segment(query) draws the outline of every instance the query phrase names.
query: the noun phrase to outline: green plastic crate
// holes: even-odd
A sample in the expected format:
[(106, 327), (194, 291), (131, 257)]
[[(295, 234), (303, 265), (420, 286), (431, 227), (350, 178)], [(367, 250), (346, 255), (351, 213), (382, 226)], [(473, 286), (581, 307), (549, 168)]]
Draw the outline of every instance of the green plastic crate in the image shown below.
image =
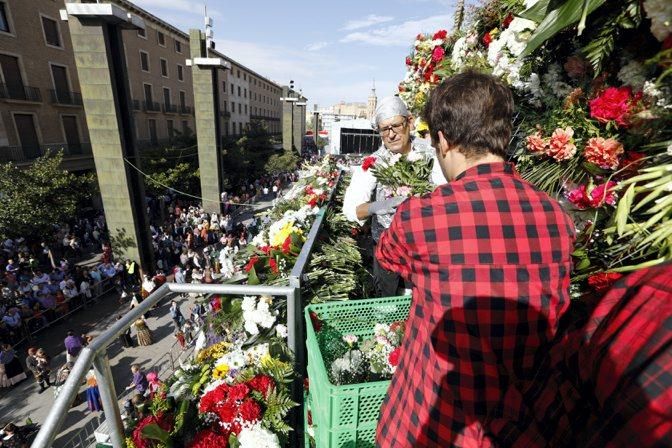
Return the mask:
[(409, 296), (316, 304), (306, 307), (305, 311), (308, 357), (307, 371), (310, 383), (310, 397), (316, 444), (318, 448), (363, 448), (374, 447), (375, 433), (380, 408), (391, 381), (384, 381), (337, 386), (330, 383), (309, 314), (315, 312), (323, 322), (327, 322), (344, 334), (355, 334), (361, 339), (371, 337), (376, 323), (390, 323), (408, 318), (411, 301)]

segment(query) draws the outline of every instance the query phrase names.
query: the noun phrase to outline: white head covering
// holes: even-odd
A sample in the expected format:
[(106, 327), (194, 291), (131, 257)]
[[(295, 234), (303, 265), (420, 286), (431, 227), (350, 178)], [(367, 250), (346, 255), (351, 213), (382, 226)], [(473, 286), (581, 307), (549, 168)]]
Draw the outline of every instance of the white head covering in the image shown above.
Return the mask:
[(377, 128), (381, 121), (386, 120), (395, 116), (401, 116), (408, 117), (410, 114), (404, 102), (397, 96), (389, 96), (384, 98), (379, 102), (375, 112), (374, 121), (373, 125)]

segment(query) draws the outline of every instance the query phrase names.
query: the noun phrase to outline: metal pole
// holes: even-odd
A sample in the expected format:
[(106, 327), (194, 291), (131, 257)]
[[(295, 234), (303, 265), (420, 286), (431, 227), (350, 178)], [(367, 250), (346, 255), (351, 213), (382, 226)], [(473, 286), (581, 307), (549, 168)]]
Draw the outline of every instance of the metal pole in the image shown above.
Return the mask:
[(110, 431), (111, 442), (114, 448), (124, 448), (125, 444), (124, 429), (119, 409), (112, 373), (106, 351), (96, 355), (93, 362), (95, 372), (103, 407)]

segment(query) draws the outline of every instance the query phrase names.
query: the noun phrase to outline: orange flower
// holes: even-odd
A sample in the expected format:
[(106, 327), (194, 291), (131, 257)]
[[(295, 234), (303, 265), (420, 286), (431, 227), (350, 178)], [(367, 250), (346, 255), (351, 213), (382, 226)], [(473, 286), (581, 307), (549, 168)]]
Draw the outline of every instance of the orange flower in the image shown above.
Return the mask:
[(531, 135), (526, 138), (526, 146), (529, 151), (535, 153), (545, 153), (547, 150), (549, 144), (548, 139), (543, 139), (540, 130)]
[(587, 161), (604, 169), (616, 169), (619, 164), (619, 157), (624, 151), (623, 145), (613, 138), (605, 139), (600, 137), (596, 137), (588, 140), (588, 141), (583, 153), (584, 157)]
[(575, 155), (577, 149), (573, 142), (573, 130), (570, 126), (563, 129), (558, 127), (553, 133), (550, 139), (547, 151), (547, 155), (553, 158), (557, 161), (562, 161), (570, 159)]

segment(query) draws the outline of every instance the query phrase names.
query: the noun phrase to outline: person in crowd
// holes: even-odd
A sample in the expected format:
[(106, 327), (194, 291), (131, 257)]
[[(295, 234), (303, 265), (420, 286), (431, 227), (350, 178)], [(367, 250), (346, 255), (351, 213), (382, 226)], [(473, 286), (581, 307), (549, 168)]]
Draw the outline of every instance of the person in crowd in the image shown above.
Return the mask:
[[(513, 98), (508, 86), (493, 76), (467, 71), (445, 80), (433, 91), (423, 115), (429, 127), (440, 168), (448, 181), (428, 195), (410, 198), (399, 206), (389, 229), (382, 233), (375, 252), (381, 268), (401, 275), (413, 285), (413, 302), (406, 327), (400, 360), (381, 410), (376, 439), (380, 447), (469, 446), (527, 446), (534, 440), (544, 440), (544, 431), (534, 423), (542, 405), (526, 394), (534, 385), (532, 380), (549, 365), (548, 350), (570, 303), (568, 290), (575, 233), (573, 221), (554, 200), (519, 177), (512, 166), (504, 161), (512, 130)], [(403, 125), (400, 120), (386, 126)]]
[(64, 340), (64, 344), (66, 351), (66, 362), (72, 363), (74, 364), (79, 354), (83, 348), (85, 343), (83, 337), (79, 335), (75, 334), (74, 330), (68, 330), (66, 337)]
[(11, 345), (7, 343), (3, 343), (0, 347), (0, 364), (2, 364), (7, 378), (11, 385), (17, 384), (27, 378), (26, 374), (14, 350)]
[(130, 385), (126, 387), (126, 390), (134, 389), (139, 394), (143, 395), (147, 392), (149, 384), (147, 377), (141, 368), (139, 364), (134, 364), (131, 366), (132, 380)]
[(44, 357), (38, 357), (38, 349), (34, 347), (30, 347), (28, 350), (28, 356), (25, 363), (27, 368), (31, 371), (37, 383), (40, 387), (39, 393), (44, 392), (51, 384), (49, 376), (49, 370), (45, 368)]
[(2, 438), (0, 442), (1, 444), (0, 446), (4, 448), (28, 448), (28, 441), (17, 426), (12, 423), (8, 423), (2, 430)]
[[(372, 216), (371, 227), (373, 242), (377, 244), (383, 231), (389, 227), (397, 207), (406, 198), (399, 196), (386, 199), (383, 186), (379, 183), (370, 170), (357, 167), (353, 170), (352, 180), (346, 190), (343, 205), (343, 213), (348, 219), (361, 225)], [(412, 151), (417, 151), (411, 136), (413, 125), (413, 118), (403, 102), (399, 97), (393, 96), (382, 99), (375, 112), (375, 124), (382, 138), (383, 146), (372, 155), (378, 157), (388, 158), (396, 154), (408, 154)], [(377, 296), (385, 297), (397, 295), (401, 279), (398, 273), (383, 269), (374, 257), (373, 268), (374, 280)], [(434, 169), (432, 173), (432, 181), (437, 185), (445, 184), (446, 178), (438, 169)]]
[(147, 346), (152, 345), (153, 341), (151, 332), (144, 318), (140, 316), (133, 324), (136, 330), (138, 345), (143, 346)]
[[(119, 337), (119, 339), (123, 347), (128, 348), (133, 347), (133, 340), (131, 334), (131, 330), (129, 326)], [(118, 315), (116, 320), (120, 320), (122, 319), (122, 315)]]
[(160, 381), (156, 372), (149, 372), (146, 376), (148, 384), (147, 385), (147, 389), (148, 399), (152, 399), (154, 396), (160, 389), (163, 383)]
[(86, 376), (86, 387), (87, 385), (86, 394), (87, 402), (89, 411), (94, 412), (100, 412), (103, 410), (101, 398), (99, 390), (95, 373), (93, 369), (90, 369)]
[(179, 330), (184, 322), (184, 317), (180, 310), (179, 306), (175, 300), (171, 300), (170, 312), (171, 318), (177, 330)]

